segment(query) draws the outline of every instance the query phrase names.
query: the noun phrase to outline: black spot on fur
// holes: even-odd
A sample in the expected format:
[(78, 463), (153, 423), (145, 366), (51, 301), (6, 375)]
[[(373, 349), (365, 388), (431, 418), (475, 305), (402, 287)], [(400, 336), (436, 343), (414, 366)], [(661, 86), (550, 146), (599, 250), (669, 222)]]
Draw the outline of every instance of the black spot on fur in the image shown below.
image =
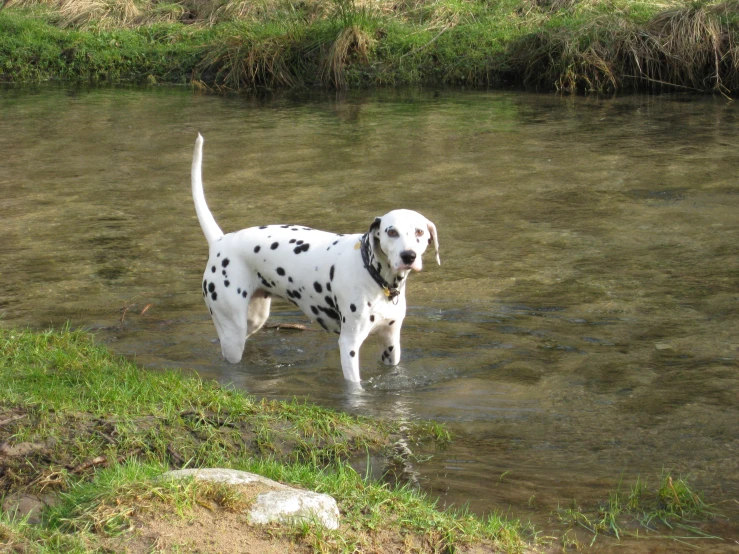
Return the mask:
[(369, 302), (367, 302), (367, 306), (371, 308), (371, 303)]
[(305, 242), (302, 240), (298, 240), (296, 243), (296, 245), (301, 245)]
[(395, 320), (391, 320), (388, 324), (390, 326), (394, 324), (395, 322)]
[(267, 288), (271, 288), (272, 286), (270, 283), (265, 280), (263, 276), (259, 273), (257, 273), (257, 276), (260, 280), (262, 285), (266, 287)]
[(338, 244), (339, 241), (337, 240), (332, 243), (332, 245), (336, 246), (334, 245)]
[(255, 245), (254, 252), (257, 253), (260, 251), (261, 248), (258, 244), (256, 247)]
[(309, 249), (310, 245), (307, 243), (295, 247), (294, 252), (295, 254), (299, 254), (301, 252), (307, 252)]
[(221, 253), (217, 253), (217, 257), (220, 257)]
[(291, 244), (296, 242), (296, 239), (290, 239), (289, 242)]
[(224, 282), (224, 286), (227, 287), (229, 287), (230, 283), (228, 280), (225, 280)]
[(328, 292), (331, 292), (331, 287), (330, 283), (326, 283), (325, 287)]
[(291, 231), (297, 231), (300, 229), (296, 228), (292, 228)]
[(216, 270), (216, 268), (215, 264), (211, 269), (214, 274)]
[(239, 288), (237, 288), (237, 294), (241, 294), (241, 289)]
[(394, 347), (395, 346), (389, 346), (388, 350), (391, 352), (393, 351)]
[(265, 229), (269, 226), (260, 226), (259, 229)]
[(332, 308), (335, 308), (335, 304), (332, 298), (328, 296), (327, 295), (324, 299), (328, 305)]
[(222, 270), (222, 274), (225, 278), (226, 274), (226, 271), (224, 270)]
[(314, 282), (314, 289), (315, 289), (317, 293), (322, 293), (322, 289), (323, 291), (321, 284), (317, 282)]
[(289, 225), (282, 225), (281, 228), (288, 228), (291, 226)]
[(356, 312), (356, 308), (355, 304), (350, 304), (350, 309), (352, 312)]
[(316, 306), (312, 305), (311, 307), (311, 311), (316, 315), (318, 315), (319, 312)]
[(318, 309), (320, 310), (331, 318), (337, 321), (341, 320), (339, 315), (335, 310), (319, 306)]
[(334, 277), (335, 266), (333, 264), (330, 269), (330, 280), (333, 281)]
[(277, 274), (281, 276), (284, 276), (285, 274), (285, 270), (281, 267), (277, 267), (276, 270)]
[(374, 322), (375, 321), (375, 317), (374, 315), (370, 315), (370, 317), (369, 318), (371, 322)]
[(353, 351), (350, 351), (350, 355), (351, 357), (355, 357), (356, 354), (355, 351), (351, 350)]
[(344, 317), (342, 317), (342, 322), (344, 323), (346, 322), (346, 318)]
[(288, 277), (288, 281), (291, 283), (293, 283), (293, 279), (292, 277)]
[(273, 250), (275, 250), (279, 245), (279, 243), (277, 242), (275, 242), (271, 244), (270, 248)]
[(215, 301), (217, 300), (217, 294), (216, 292), (212, 292), (211, 295), (212, 300)]
[(243, 298), (246, 298), (247, 296), (247, 291), (242, 291), (241, 295), (242, 295)]
[(228, 258), (224, 258), (222, 261), (222, 267), (225, 268), (229, 265), (230, 261)]
[(204, 294), (207, 293), (207, 280), (204, 280), (203, 283), (203, 290)]
[(215, 285), (212, 281), (208, 286), (208, 291), (212, 293), (215, 289)]
[(320, 317), (315, 320), (324, 328), (324, 329), (328, 331), (329, 330), (328, 328), (322, 319)]
[(298, 299), (301, 299), (301, 294), (297, 291), (293, 291), (293, 296)]

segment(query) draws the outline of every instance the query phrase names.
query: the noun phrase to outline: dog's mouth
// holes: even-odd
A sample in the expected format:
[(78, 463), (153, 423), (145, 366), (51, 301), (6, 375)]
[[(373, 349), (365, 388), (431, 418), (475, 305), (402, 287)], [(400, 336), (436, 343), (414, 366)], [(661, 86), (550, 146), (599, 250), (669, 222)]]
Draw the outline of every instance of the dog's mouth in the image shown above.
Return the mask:
[(401, 272), (407, 272), (411, 270), (418, 271), (422, 271), (422, 261), (420, 256), (410, 264), (405, 262), (401, 260), (396, 264), (396, 272), (400, 273)]

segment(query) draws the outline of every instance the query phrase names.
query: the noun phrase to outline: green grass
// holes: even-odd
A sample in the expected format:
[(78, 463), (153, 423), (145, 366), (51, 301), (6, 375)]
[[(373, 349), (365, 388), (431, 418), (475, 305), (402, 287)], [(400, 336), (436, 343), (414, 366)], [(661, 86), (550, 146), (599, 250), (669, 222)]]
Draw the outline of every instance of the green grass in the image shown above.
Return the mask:
[(104, 549), (104, 539), (127, 531), (133, 513), (140, 513), (143, 506), (162, 502), (184, 517), (198, 501), (212, 501), (227, 508), (240, 502), (219, 487), (185, 482), (177, 484), (159, 482), (156, 478), (168, 469), (183, 467), (224, 467), (251, 471), (276, 480), (331, 494), (338, 500), (344, 523), (341, 532), (320, 531), (303, 525), (283, 532), (293, 540), (306, 542), (318, 550), (351, 551), (375, 531), (425, 536), (439, 551), (467, 543), (484, 542), (515, 550), (525, 545), (523, 536), (533, 536), (526, 526), (494, 516), (484, 519), (468, 513), (437, 510), (433, 501), (409, 486), (393, 486), (361, 476), (349, 465), (352, 459), (385, 452), (392, 457), (392, 443), (400, 438), (411, 444), (425, 442), (442, 446), (451, 438), (445, 428), (435, 423), (378, 421), (355, 417), (303, 403), (259, 401), (239, 391), (173, 371), (147, 371), (95, 344), (88, 334), (67, 329), (38, 333), (0, 328), (0, 443), (27, 450), (3, 457), (2, 496), (18, 493), (51, 494), (58, 502), (46, 511), (41, 526), (0, 515), (0, 540), (23, 552), (90, 552)]
[(683, 542), (692, 540), (715, 539), (721, 538), (701, 531), (699, 525), (720, 516), (704, 500), (702, 494), (693, 490), (684, 478), (673, 478), (669, 472), (665, 472), (659, 479), (659, 485), (653, 489), (649, 487), (648, 483), (640, 478), (627, 490), (609, 491), (608, 500), (603, 502), (594, 510), (584, 510), (574, 502), (572, 506), (558, 509), (559, 520), (571, 527), (580, 527), (592, 534), (591, 547), (600, 535), (612, 536), (619, 540), (628, 537), (647, 537), (666, 538)]
[(512, 85), (545, 90), (575, 91), (682, 90), (733, 93), (739, 90), (739, 3), (708, 0), (699, 2), (623, 0), (604, 2), (592, 0), (405, 0), (400, 2), (345, 0), (275, 0), (218, 2), (211, 0), (188, 0), (167, 4), (146, 0), (69, 1), (63, 10), (41, 0), (16, 0), (0, 11), (0, 80), (19, 82), (54, 80), (84, 82), (190, 83), (218, 90), (257, 90), (319, 86), (334, 88), (393, 85), (459, 85), (481, 87)]

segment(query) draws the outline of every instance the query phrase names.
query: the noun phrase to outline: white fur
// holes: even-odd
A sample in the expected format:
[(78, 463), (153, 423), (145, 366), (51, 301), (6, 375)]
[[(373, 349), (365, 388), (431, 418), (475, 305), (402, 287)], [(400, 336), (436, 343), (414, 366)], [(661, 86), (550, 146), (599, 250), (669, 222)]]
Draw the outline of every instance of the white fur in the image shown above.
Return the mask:
[(421, 271), (422, 255), (430, 243), (434, 243), (438, 263), (438, 240), (435, 225), (419, 213), (408, 210), (394, 210), (374, 221), (369, 230), (373, 266), (380, 267), (379, 273), (390, 286), (400, 290), (396, 297), (388, 296), (365, 268), (359, 244), (363, 234), (342, 235), (306, 228), (300, 225), (274, 225), (248, 228), (233, 233), (223, 234), (206, 204), (201, 175), (203, 137), (197, 136), (192, 165), (192, 190), (197, 216), (209, 246), (209, 258), (204, 275), (203, 292), (219, 337), (223, 356), (231, 363), (240, 362), (247, 337), (259, 330), (267, 320), (272, 296), (278, 296), (298, 306), (313, 321), (317, 321), (326, 329), (338, 333), (342, 368), (345, 379), (354, 383), (360, 383), (359, 348), (370, 333), (378, 334), (383, 347), (382, 361), (388, 365), (396, 365), (400, 359), (400, 330), (406, 311), (405, 282), (411, 270)]

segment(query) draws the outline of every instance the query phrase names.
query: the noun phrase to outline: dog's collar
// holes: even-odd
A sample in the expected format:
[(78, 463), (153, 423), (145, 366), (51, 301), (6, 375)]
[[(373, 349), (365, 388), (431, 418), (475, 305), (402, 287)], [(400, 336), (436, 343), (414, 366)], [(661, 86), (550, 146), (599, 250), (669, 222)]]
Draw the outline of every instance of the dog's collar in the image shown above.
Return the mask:
[(371, 257), (369, 241), (369, 233), (365, 233), (360, 240), (360, 248), (364, 266), (372, 278), (381, 288), (388, 299), (393, 300), (397, 298), (401, 292), (400, 287), (396, 286), (391, 287), (389, 283), (384, 279), (380, 273), (371, 263)]

